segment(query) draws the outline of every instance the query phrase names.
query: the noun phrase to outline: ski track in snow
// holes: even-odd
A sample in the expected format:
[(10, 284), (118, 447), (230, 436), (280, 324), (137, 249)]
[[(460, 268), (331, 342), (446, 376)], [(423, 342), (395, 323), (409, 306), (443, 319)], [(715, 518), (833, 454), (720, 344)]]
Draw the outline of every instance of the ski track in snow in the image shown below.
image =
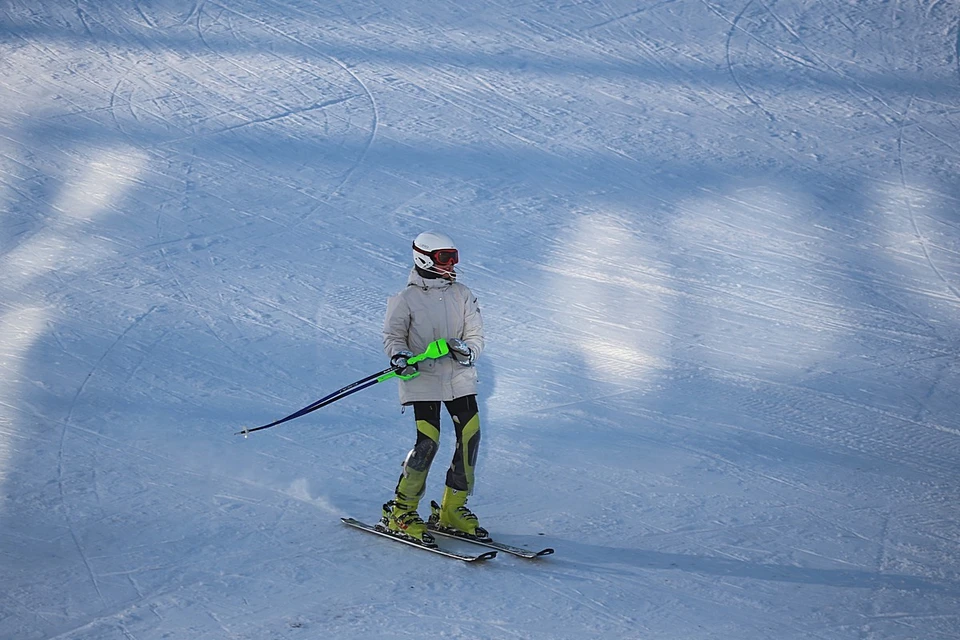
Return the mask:
[[(960, 338), (960, 190), (960, 36), (951, 2), (830, 4), (783, 0), (684, 0), (419, 6), (413, 2), (172, 1), (13, 0), (0, 9), (0, 203), (0, 638), (73, 640), (361, 637), (376, 635), (512, 638), (949, 639), (960, 625), (958, 342)], [(474, 507), (498, 539), (528, 548), (555, 547), (556, 555), (530, 562), (503, 555), (480, 566), (463, 566), (346, 530), (338, 517), (377, 518), (412, 441), (413, 417), (396, 409), (396, 390), (387, 383), (245, 440), (234, 432), (276, 419), (384, 366), (380, 335), (385, 299), (405, 284), (411, 237), (431, 226), (445, 229), (461, 243), (461, 278), (481, 297), (489, 344), (479, 363), (483, 437)], [(426, 501), (438, 497), (454, 440), (446, 419)]]

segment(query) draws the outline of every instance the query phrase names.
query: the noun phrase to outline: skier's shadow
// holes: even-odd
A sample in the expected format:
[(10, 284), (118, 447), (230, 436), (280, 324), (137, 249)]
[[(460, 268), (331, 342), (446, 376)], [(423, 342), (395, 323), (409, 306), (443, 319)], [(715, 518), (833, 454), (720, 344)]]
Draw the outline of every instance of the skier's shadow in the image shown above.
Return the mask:
[(736, 560), (727, 558), (663, 552), (633, 548), (609, 547), (564, 540), (545, 540), (557, 549), (556, 559), (574, 564), (592, 565), (591, 570), (620, 574), (626, 573), (624, 564), (639, 569), (675, 571), (780, 582), (848, 588), (909, 590), (960, 597), (960, 584), (909, 575), (879, 573), (875, 571), (852, 569), (828, 569), (810, 568)]

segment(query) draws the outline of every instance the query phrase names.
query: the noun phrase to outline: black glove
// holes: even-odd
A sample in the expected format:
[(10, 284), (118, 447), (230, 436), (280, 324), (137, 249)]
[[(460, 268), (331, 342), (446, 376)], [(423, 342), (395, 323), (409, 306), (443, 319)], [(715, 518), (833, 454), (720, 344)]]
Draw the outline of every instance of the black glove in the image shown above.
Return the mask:
[(402, 350), (393, 355), (390, 359), (390, 365), (398, 370), (398, 373), (402, 376), (411, 375), (419, 370), (417, 364), (408, 365), (408, 359), (413, 358), (414, 354), (410, 351), (406, 350)]
[(472, 366), (475, 360), (476, 356), (475, 352), (462, 340), (457, 338), (447, 339), (447, 344), (449, 348), (451, 356), (455, 358), (460, 365), (467, 366)]

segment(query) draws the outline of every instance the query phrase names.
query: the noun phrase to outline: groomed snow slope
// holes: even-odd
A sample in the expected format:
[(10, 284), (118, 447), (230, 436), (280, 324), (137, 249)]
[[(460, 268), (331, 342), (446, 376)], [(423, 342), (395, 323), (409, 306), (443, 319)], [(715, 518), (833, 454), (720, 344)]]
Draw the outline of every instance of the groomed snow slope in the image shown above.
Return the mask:
[[(315, 638), (941, 640), (960, 638), (960, 79), (957, 1), (710, 0), (438, 3), (400, 0), (339, 3), (302, 0), (9, 0), (0, 6), (0, 638), (15, 640), (303, 640)], [(445, 230), (461, 245), (461, 277), (483, 304), (488, 346), (480, 361), (483, 446), (473, 507), (496, 537), (520, 546), (557, 548), (556, 555), (532, 563), (504, 555), (477, 567), (439, 558), (347, 529), (340, 515), (375, 520), (414, 438), (411, 413), (401, 415), (393, 383), (376, 386), (315, 413), (243, 440), (236, 430), (272, 421), (386, 365), (379, 338), (386, 297), (405, 284), (412, 236), (429, 227)], [(427, 499), (439, 497), (452, 439), (447, 421)]]

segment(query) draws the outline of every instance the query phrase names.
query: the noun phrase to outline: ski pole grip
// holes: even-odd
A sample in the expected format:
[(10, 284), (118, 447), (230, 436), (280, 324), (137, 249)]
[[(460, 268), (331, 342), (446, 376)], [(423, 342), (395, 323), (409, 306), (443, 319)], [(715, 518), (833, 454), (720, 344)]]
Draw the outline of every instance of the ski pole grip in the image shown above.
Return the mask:
[(408, 359), (408, 364), (415, 364), (426, 359), (437, 359), (449, 354), (449, 347), (444, 339), (438, 339), (428, 345), (427, 349), (422, 353), (413, 357), (413, 358)]
[[(429, 344), (426, 350), (422, 353), (407, 359), (407, 366), (414, 365), (426, 359), (437, 359), (449, 353), (449, 348), (445, 340), (439, 339)], [(409, 380), (418, 376), (419, 372), (415, 372), (409, 375), (401, 375), (397, 369), (393, 369), (387, 373), (378, 377), (377, 382), (381, 382), (393, 378), (398, 378), (402, 380)]]

